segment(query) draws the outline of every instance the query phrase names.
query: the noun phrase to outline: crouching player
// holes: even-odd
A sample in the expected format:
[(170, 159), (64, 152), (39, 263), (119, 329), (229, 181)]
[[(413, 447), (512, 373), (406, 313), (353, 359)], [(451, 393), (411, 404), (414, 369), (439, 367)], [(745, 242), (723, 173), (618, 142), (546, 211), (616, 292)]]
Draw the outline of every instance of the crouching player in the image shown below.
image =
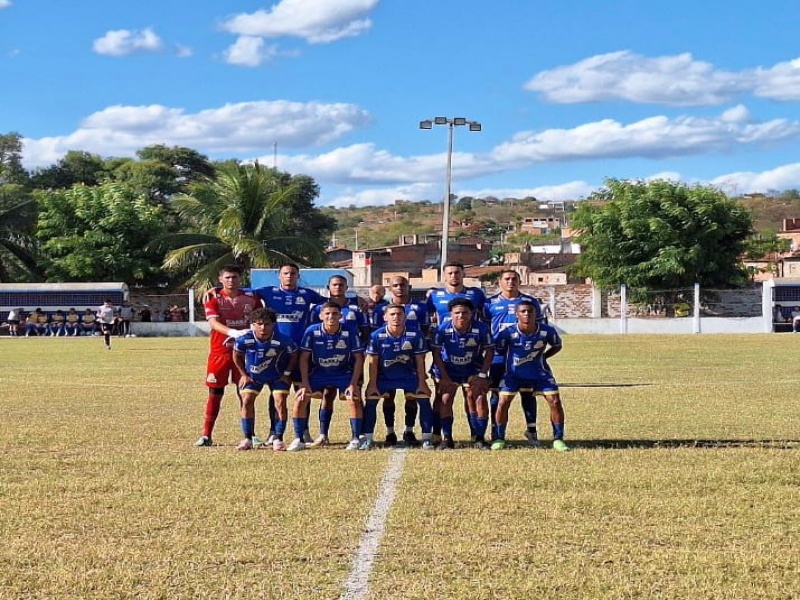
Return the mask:
[(543, 395), (550, 406), (550, 418), (554, 437), (553, 448), (559, 451), (570, 450), (563, 440), (564, 432), (564, 413), (559, 394), (558, 386), (545, 360), (562, 351), (562, 342), (556, 330), (550, 325), (537, 321), (539, 314), (538, 306), (531, 301), (523, 300), (516, 305), (517, 324), (501, 331), (496, 338), (496, 350), (505, 357), (505, 375), (500, 383), (499, 402), (497, 409), (495, 439), (491, 446), (491, 450), (500, 450), (506, 447), (505, 437), (510, 404), (518, 392), (529, 391)]
[(453, 402), (460, 387), (466, 400), (470, 429), (476, 437), (475, 448), (487, 449), (485, 438), (489, 414), (487, 395), (489, 387), (488, 373), (494, 356), (494, 345), (487, 325), (473, 320), (474, 304), (467, 297), (452, 299), (448, 304), (450, 318), (437, 328), (430, 343), (433, 360), (433, 374), (440, 397), (438, 406), (442, 436), (442, 440), (438, 448), (442, 450), (454, 448), (453, 433)]
[(402, 389), (406, 398), (413, 398), (418, 401), (422, 431), (422, 450), (434, 450), (431, 438), (433, 413), (430, 401), (431, 392), (426, 381), (425, 365), (426, 345), (423, 332), (408, 330), (405, 325), (406, 317), (405, 308), (401, 305), (390, 305), (385, 309), (384, 316), (385, 326), (372, 333), (366, 351), (369, 382), (366, 389), (363, 430), (364, 438), (359, 449), (368, 450), (373, 447), (374, 430), (377, 418), (377, 405), (380, 399)]
[[(296, 366), (298, 358), (297, 345), (288, 337), (276, 331), (275, 326), (278, 317), (272, 308), (257, 308), (250, 314), (251, 330), (237, 339), (234, 346), (233, 362), (242, 374), (239, 384), (242, 399), (241, 414), (241, 425), (244, 438), (238, 446), (237, 450), (252, 450), (255, 422), (255, 401), (264, 386), (268, 386), (274, 398), (278, 417), (275, 428), (275, 437), (272, 442), (273, 451), (282, 451), (286, 449), (283, 438), (288, 418), (287, 403), (292, 372)], [(307, 422), (304, 399), (297, 399), (293, 408), (293, 421), (296, 438), (302, 438)], [(296, 439), (292, 444), (302, 443), (302, 439)]]
[[(309, 402), (312, 397), (321, 398), (320, 417), (320, 434), (313, 446), (328, 445), (328, 434), (336, 396), (347, 401), (350, 410), (351, 440), (346, 449), (356, 451), (359, 447), (359, 438), (362, 432), (363, 412), (359, 383), (363, 375), (364, 349), (356, 329), (346, 327), (341, 323), (342, 311), (336, 301), (322, 304), (319, 311), (320, 322), (307, 328), (300, 345), (299, 369), (302, 380), (296, 395), (305, 402)], [(291, 444), (298, 450), (305, 448), (305, 444), (299, 439)]]

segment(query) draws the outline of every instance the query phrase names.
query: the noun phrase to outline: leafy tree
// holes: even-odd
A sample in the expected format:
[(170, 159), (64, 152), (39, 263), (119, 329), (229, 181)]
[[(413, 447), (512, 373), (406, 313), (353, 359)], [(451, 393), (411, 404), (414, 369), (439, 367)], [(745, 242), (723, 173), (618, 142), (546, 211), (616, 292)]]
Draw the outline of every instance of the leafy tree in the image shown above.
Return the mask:
[(107, 165), (99, 155), (78, 151), (68, 151), (66, 155), (54, 165), (35, 171), (31, 177), (33, 187), (37, 189), (65, 189), (79, 183), (89, 186), (97, 185), (108, 176)]
[(39, 226), (37, 235), (42, 242), (47, 278), (51, 281), (117, 281), (151, 283), (159, 274), (157, 267), (159, 258), (147, 249), (149, 242), (163, 233), (163, 216), (161, 208), (150, 204), (144, 195), (136, 194), (130, 187), (114, 182), (105, 182), (97, 186), (90, 187), (80, 184), (66, 190), (39, 192)]
[(773, 232), (768, 233), (756, 233), (749, 237), (746, 244), (745, 257), (752, 260), (757, 260), (768, 256), (789, 251), (791, 246), (790, 240), (776, 237), (778, 236)]
[(33, 229), (30, 224), (35, 221), (35, 201), (23, 195), (21, 186), (3, 183), (0, 187), (0, 282), (41, 281), (42, 273), (39, 267), (37, 241), (31, 233)]
[(10, 133), (0, 135), (0, 184), (19, 184), (24, 185), (28, 183), (28, 175), (22, 165), (22, 139), (20, 135), (14, 131)]
[[(311, 206), (311, 194), (318, 193), (313, 180), (304, 176), (294, 177), (256, 164), (227, 166), (220, 169), (215, 177), (192, 186), (191, 194), (179, 194), (172, 199), (172, 206), (191, 228), (187, 231), (169, 235), (161, 243), (173, 249), (167, 253), (164, 263), (165, 268), (183, 275), (187, 285), (203, 290), (215, 282), (220, 266), (230, 263), (240, 264), (244, 269), (273, 267), (287, 259), (309, 267), (326, 265), (325, 242), (330, 232), (322, 235), (311, 227), (322, 213)], [(304, 218), (309, 225), (303, 228)]]
[(624, 284), (631, 286), (633, 302), (638, 291), (671, 289), (689, 286), (697, 282), (704, 286), (727, 286), (742, 283), (747, 279), (740, 260), (752, 228), (751, 216), (740, 204), (727, 198), (721, 191), (709, 186), (690, 186), (668, 181), (635, 182), (610, 179), (592, 200), (581, 205), (572, 219), (572, 227), (581, 232), (577, 239), (583, 247), (575, 269), (577, 274), (591, 278), (603, 288)]

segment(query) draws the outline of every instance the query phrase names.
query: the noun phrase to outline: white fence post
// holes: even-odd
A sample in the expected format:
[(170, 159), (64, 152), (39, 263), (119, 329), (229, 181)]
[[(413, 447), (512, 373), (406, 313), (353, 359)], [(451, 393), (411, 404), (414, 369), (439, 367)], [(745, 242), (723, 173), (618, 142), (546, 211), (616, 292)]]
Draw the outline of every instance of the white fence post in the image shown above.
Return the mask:
[(700, 284), (695, 282), (694, 287), (694, 300), (693, 323), (693, 333), (700, 333), (701, 329), (700, 328)]
[(773, 303), (775, 282), (771, 278), (762, 282), (762, 308), (763, 330), (765, 333), (769, 333), (773, 332)]
[(620, 308), (621, 314), (620, 329), (620, 333), (624, 334), (627, 333), (627, 288), (626, 284), (621, 284), (620, 289)]
[(193, 288), (189, 288), (188, 300), (189, 322), (191, 323), (195, 323), (195, 294)]

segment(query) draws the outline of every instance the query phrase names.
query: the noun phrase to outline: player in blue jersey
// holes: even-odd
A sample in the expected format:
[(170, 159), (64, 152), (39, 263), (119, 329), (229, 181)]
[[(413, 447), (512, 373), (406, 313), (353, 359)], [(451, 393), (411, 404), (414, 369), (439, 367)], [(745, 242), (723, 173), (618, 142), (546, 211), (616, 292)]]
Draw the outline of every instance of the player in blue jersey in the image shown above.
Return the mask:
[[(311, 324), (312, 305), (324, 303), (328, 300), (315, 291), (298, 285), (299, 277), (299, 268), (296, 264), (288, 262), (281, 265), (278, 270), (279, 286), (267, 286), (254, 290), (262, 300), (265, 306), (273, 309), (277, 315), (276, 329), (282, 334), (290, 338), (299, 346), (306, 329)], [(274, 399), (271, 395), (268, 401), (268, 406), (270, 418), (270, 436), (267, 441), (268, 444), (275, 435), (276, 416)], [(300, 377), (299, 371), (294, 371), (291, 376), (292, 382), (300, 382)]]
[(334, 403), (338, 393), (339, 399), (347, 401), (350, 410), (351, 440), (346, 450), (358, 450), (363, 421), (363, 407), (360, 391), (360, 382), (363, 378), (364, 348), (357, 332), (342, 323), (342, 310), (336, 302), (328, 302), (320, 306), (319, 315), (322, 322), (309, 326), (300, 345), (301, 352), (299, 366), (301, 377), (298, 395), (322, 399), (319, 413), (320, 423), (320, 435), (314, 443), (316, 447), (327, 444)]
[[(496, 338), (502, 330), (517, 324), (516, 307), (520, 302), (525, 301), (533, 302), (538, 310), (540, 321), (545, 321), (539, 300), (533, 296), (520, 292), (520, 276), (515, 270), (507, 269), (500, 273), (498, 281), (500, 292), (487, 298), (486, 311), (490, 320), (492, 336)], [(537, 418), (537, 410), (536, 397), (532, 392), (524, 391), (520, 393), (522, 407), (526, 423), (525, 437), (531, 447), (540, 447), (536, 428)], [(496, 424), (496, 412), (499, 401), (499, 384), (505, 371), (504, 362), (504, 357), (496, 353), (490, 372), (490, 386), (492, 390), (490, 397), (490, 408), (491, 418), (493, 429)]]
[[(402, 306), (406, 315), (405, 325), (408, 330), (419, 331), (427, 338), (430, 324), (426, 303), (414, 301), (411, 296), (411, 290), (408, 279), (403, 276), (394, 276), (389, 280), (390, 300), (383, 309), (379, 319), (380, 326), (385, 325), (383, 312), (390, 306)], [(415, 398), (405, 398), (404, 431), (402, 435), (403, 442), (409, 446), (415, 447), (421, 445), (414, 432), (414, 428), (418, 412), (418, 404)], [(395, 422), (396, 404), (394, 395), (390, 395), (384, 398), (382, 409), (387, 433), (384, 445), (391, 446), (397, 444), (398, 440), (395, 430)]]
[(383, 285), (377, 284), (370, 287), (369, 292), (369, 297), (367, 301), (367, 320), (369, 325), (370, 333), (377, 330), (384, 325), (383, 320), (383, 311), (389, 302), (386, 298), (386, 290)]
[(372, 334), (366, 351), (369, 382), (365, 391), (366, 401), (364, 412), (363, 439), (361, 449), (372, 449), (375, 424), (377, 419), (377, 405), (380, 399), (402, 390), (407, 399), (416, 399), (419, 405), (422, 428), (422, 447), (425, 451), (434, 449), (431, 438), (432, 420), (431, 393), (426, 381), (425, 362), (427, 347), (423, 333), (407, 329), (405, 325), (406, 317), (404, 307), (397, 305), (390, 305), (384, 312), (385, 326)]
[(469, 298), (456, 298), (449, 302), (450, 318), (434, 332), (430, 346), (433, 359), (433, 376), (441, 396), (439, 409), (442, 437), (439, 449), (454, 449), (453, 430), (453, 402), (460, 387), (467, 404), (471, 430), (476, 437), (475, 448), (487, 449), (485, 438), (489, 417), (489, 410), (486, 396), (488, 392), (488, 374), (494, 354), (494, 344), (487, 324), (472, 320), (474, 307)]
[[(472, 316), (476, 320), (485, 320), (485, 295), (481, 288), (477, 287), (465, 286), (463, 282), (464, 276), (464, 267), (462, 263), (456, 262), (448, 262), (443, 269), (442, 277), (445, 284), (444, 289), (435, 289), (428, 294), (427, 305), (432, 321), (434, 318), (437, 327), (449, 320), (450, 316), (448, 306), (450, 301), (456, 298), (467, 298), (471, 300), (475, 309)], [(439, 407), (441, 394), (437, 387), (434, 398), (434, 408), (435, 418), (434, 433), (438, 435), (440, 431), (438, 420)], [(472, 438), (476, 433), (472, 431)], [(465, 405), (465, 411), (469, 410)]]
[(553, 448), (558, 451), (570, 450), (563, 440), (564, 432), (564, 412), (560, 398), (558, 385), (548, 365), (545, 361), (562, 350), (562, 342), (555, 328), (538, 320), (540, 313), (537, 305), (530, 301), (525, 300), (518, 303), (516, 308), (517, 324), (502, 331), (495, 340), (497, 352), (505, 357), (505, 373), (500, 384), (500, 400), (497, 411), (494, 441), (491, 447), (492, 451), (504, 449), (509, 406), (517, 393), (525, 390), (544, 395), (550, 407), (550, 418), (554, 437)]
[[(253, 442), (255, 418), (255, 400), (264, 386), (268, 386), (275, 400), (277, 415), (275, 437), (272, 443), (273, 450), (281, 451), (286, 449), (282, 439), (288, 418), (287, 403), (292, 371), (296, 366), (298, 358), (298, 346), (288, 337), (278, 332), (276, 327), (277, 315), (272, 308), (256, 308), (250, 315), (251, 331), (237, 338), (234, 346), (233, 361), (242, 374), (239, 384), (242, 399), (241, 412), (241, 424), (244, 437), (236, 450), (249, 450), (254, 447)], [(303, 404), (306, 400), (302, 398), (297, 398), (293, 407), (293, 421), (296, 437), (301, 437), (307, 425), (306, 413)]]

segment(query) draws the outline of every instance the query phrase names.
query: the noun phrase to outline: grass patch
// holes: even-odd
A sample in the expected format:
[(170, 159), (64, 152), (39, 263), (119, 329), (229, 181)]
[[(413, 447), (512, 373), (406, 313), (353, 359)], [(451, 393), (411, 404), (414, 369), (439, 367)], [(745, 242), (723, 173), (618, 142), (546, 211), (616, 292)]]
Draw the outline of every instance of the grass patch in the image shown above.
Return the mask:
[[(798, 400), (800, 347), (793, 336), (566, 336), (564, 352), (552, 360), (567, 412), (567, 438), (575, 451), (565, 454), (524, 448), (519, 404), (511, 410), (512, 450), (496, 453), (472, 451), (409, 453), (371, 579), (370, 598), (529, 598), (539, 595), (562, 598), (787, 598), (800, 596), (800, 559), (792, 548), (800, 532), (800, 481)], [(0, 598), (338, 598), (387, 464), (389, 452), (344, 453), (348, 425), (343, 407), (337, 406), (330, 448), (295, 454), (232, 451), (239, 438), (238, 404), (232, 390), (226, 394), (215, 437), (220, 446), (196, 450), (205, 399), (203, 380), (207, 339), (120, 339), (109, 353), (98, 339), (21, 339), (1, 339), (0, 406), (0, 504)], [(539, 436), (549, 440), (546, 405), (539, 401)], [(266, 433), (264, 402), (258, 402), (258, 433)], [(457, 437), (467, 438), (462, 415), (457, 414)]]

